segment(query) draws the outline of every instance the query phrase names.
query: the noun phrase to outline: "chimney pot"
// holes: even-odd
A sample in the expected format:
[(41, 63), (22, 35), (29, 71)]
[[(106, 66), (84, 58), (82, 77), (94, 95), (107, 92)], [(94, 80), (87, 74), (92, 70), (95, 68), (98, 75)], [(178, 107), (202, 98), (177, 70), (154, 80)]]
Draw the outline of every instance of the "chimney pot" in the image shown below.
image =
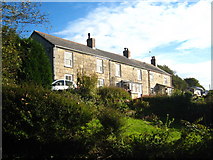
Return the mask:
[(127, 58), (130, 58), (131, 57), (130, 52), (128, 49), (129, 48), (124, 48), (123, 55), (124, 56)]
[(151, 63), (152, 65), (156, 66), (156, 61), (155, 56), (152, 56)]
[(87, 46), (91, 48), (95, 48), (95, 39), (90, 37), (90, 33), (88, 33)]

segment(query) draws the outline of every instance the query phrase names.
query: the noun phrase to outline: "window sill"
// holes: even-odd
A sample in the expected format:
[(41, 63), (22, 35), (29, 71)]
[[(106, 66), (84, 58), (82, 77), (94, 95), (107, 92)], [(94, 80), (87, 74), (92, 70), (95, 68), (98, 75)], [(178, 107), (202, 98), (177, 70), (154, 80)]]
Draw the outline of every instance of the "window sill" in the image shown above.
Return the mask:
[(96, 71), (96, 73), (103, 74), (105, 72)]
[(64, 67), (69, 68), (73, 68), (73, 66), (64, 65)]

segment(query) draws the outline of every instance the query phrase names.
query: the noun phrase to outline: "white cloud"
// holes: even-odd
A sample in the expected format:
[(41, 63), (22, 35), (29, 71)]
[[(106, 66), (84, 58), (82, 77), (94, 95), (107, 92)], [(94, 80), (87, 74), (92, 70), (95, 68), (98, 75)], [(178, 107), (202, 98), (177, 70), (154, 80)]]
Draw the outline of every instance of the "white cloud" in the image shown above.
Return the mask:
[[(143, 58), (147, 56), (149, 51), (157, 47), (170, 44), (172, 42), (183, 43), (175, 49), (181, 51), (187, 49), (189, 53), (192, 48), (204, 49), (211, 46), (211, 42), (210, 38), (211, 32), (211, 3), (208, 1), (199, 1), (193, 4), (183, 3), (179, 3), (171, 5), (170, 3), (155, 5), (152, 3), (141, 1), (136, 1), (133, 3), (127, 3), (129, 2), (122, 3), (118, 6), (100, 6), (92, 11), (85, 17), (69, 23), (69, 24), (64, 30), (57, 33), (68, 39), (85, 44), (87, 37), (87, 33), (91, 33), (91, 37), (96, 38), (96, 47), (108, 51), (122, 54), (123, 48), (127, 46), (131, 52), (132, 57)], [(165, 61), (167, 65), (177, 71), (177, 74), (185, 78), (190, 76), (198, 79), (208, 90), (208, 85), (210, 82), (210, 62), (200, 62), (195, 64), (177, 62), (174, 53), (173, 60), (167, 58), (167, 63), (164, 58), (161, 62)], [(208, 72), (202, 72), (204, 68)]]
[(66, 29), (57, 33), (65, 36), (65, 38), (84, 43), (88, 32), (90, 32), (92, 36), (96, 38), (96, 44), (97, 48), (105, 49), (120, 53), (121, 53), (123, 47), (128, 47), (132, 52), (134, 56), (144, 54), (155, 47), (175, 41), (179, 42), (186, 41), (178, 49), (203, 48), (210, 46), (210, 36), (211, 26), (210, 22), (211, 14), (210, 2), (206, 1), (201, 1), (193, 5), (188, 6), (187, 3), (179, 3), (175, 6), (169, 5), (170, 4), (165, 5), (155, 6), (150, 3), (140, 1), (136, 3), (124, 3), (116, 7), (109, 7), (101, 6), (90, 13), (87, 17), (79, 19), (74, 22), (70, 22)]

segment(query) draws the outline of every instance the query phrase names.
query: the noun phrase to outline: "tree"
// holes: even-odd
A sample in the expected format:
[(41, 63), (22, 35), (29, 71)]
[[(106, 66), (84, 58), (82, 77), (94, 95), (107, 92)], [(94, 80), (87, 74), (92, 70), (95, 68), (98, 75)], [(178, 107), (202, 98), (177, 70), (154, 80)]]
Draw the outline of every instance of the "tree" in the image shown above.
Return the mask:
[(164, 65), (163, 66), (159, 65), (158, 66), (159, 68), (163, 70), (172, 75), (172, 84), (176, 90), (177, 89), (184, 91), (187, 87), (187, 83), (181, 78), (177, 75), (175, 75), (175, 71), (171, 70), (168, 66)]
[(2, 39), (3, 37), (2, 45), (2, 73), (3, 83), (7, 84), (8, 83), (12, 83), (14, 84), (18, 77), (18, 75), (17, 74), (20, 69), (20, 67), (22, 63), (19, 50), (21, 40), (17, 34), (16, 34), (15, 30), (5, 26), (3, 26), (2, 31)]
[(34, 25), (44, 24), (48, 22), (47, 15), (43, 13), (40, 11), (41, 3), (34, 3), (27, 1), (29, 2), (2, 2), (2, 25), (5, 26), (9, 27), (13, 29), (18, 33), (28, 32), (29, 31), (26, 26), (27, 25), (31, 24)]
[(201, 85), (200, 84), (198, 80), (194, 78), (186, 78), (184, 79), (186, 83), (187, 83), (189, 87), (191, 87), (195, 86), (203, 88), (205, 91), (205, 88)]
[[(50, 76), (48, 62), (46, 59), (44, 51), (39, 45), (34, 42), (30, 40), (24, 40), (19, 37), (21, 33), (29, 31), (26, 26), (31, 25), (35, 25), (44, 24), (48, 22), (46, 14), (42, 13), (39, 8), (41, 5), (41, 3), (33, 3), (29, 2), (2, 2), (2, 36), (3, 40), (2, 45), (2, 72), (3, 72), (2, 76), (4, 84), (12, 84), (10, 83), (16, 84), (22, 81), (33, 81), (39, 84), (45, 85), (50, 83), (49, 74)], [(40, 72), (39, 76), (35, 74)]]
[(176, 72), (172, 70), (166, 65), (161, 66), (163, 65), (157, 65), (159, 68), (163, 70), (172, 75), (176, 74), (174, 73)]
[(45, 86), (49, 86), (52, 80), (51, 69), (49, 60), (42, 46), (37, 42), (33, 40), (29, 39), (22, 39), (16, 34), (15, 30), (4, 26), (2, 32), (3, 39), (4, 39), (2, 47), (2, 53), (3, 51), (2, 58), (2, 70), (3, 84), (18, 84), (24, 82), (33, 82), (33, 83)]
[(186, 87), (188, 86), (186, 82), (181, 78), (177, 75), (173, 75), (172, 78), (172, 83), (175, 89), (179, 89), (179, 90), (183, 91), (188, 88)]
[(32, 39), (22, 39), (21, 42), (20, 52), (20, 56), (22, 61), (22, 64), (19, 71), (18, 78), (19, 83), (24, 81), (25, 82), (30, 82), (46, 87), (50, 86), (50, 85), (52, 81), (52, 75), (50, 63), (48, 58), (46, 54), (44, 49), (41, 44)]

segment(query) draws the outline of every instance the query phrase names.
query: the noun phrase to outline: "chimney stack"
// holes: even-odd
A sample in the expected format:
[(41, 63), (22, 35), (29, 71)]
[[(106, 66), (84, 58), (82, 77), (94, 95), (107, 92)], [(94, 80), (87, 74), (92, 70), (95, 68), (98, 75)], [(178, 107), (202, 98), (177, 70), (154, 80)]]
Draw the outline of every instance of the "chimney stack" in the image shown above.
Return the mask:
[(90, 33), (88, 33), (87, 46), (91, 48), (95, 48), (95, 39), (94, 38), (90, 38)]
[(129, 52), (128, 48), (124, 48), (123, 55), (124, 56), (127, 58), (130, 58), (131, 57), (130, 50)]
[(152, 65), (156, 66), (156, 61), (155, 56), (152, 56), (151, 63)]

